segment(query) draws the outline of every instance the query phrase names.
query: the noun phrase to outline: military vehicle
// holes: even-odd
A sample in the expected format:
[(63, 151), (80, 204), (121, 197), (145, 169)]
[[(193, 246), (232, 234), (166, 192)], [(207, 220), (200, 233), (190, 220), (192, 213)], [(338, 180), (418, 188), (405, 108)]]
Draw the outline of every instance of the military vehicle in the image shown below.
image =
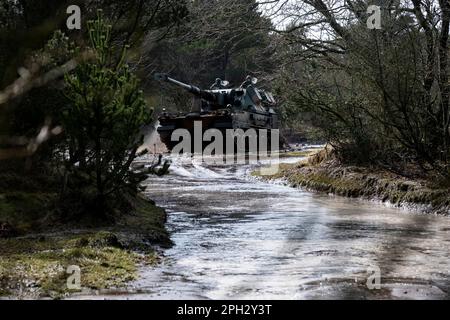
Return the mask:
[(181, 82), (170, 77), (166, 74), (157, 73), (153, 76), (156, 80), (170, 83), (186, 90), (199, 99), (198, 110), (192, 112), (175, 114), (164, 111), (159, 117), (159, 126), (157, 130), (163, 143), (164, 143), (170, 151), (179, 141), (171, 141), (173, 131), (180, 128), (187, 129), (193, 134), (194, 128), (194, 122), (201, 121), (203, 132), (211, 128), (218, 129), (223, 132), (224, 138), (226, 129), (243, 129), (244, 131), (252, 128), (259, 132), (259, 129), (267, 129), (268, 135), (268, 140), (270, 140), (270, 130), (274, 129), (278, 129), (278, 117), (274, 109), (276, 106), (276, 101), (271, 93), (256, 87), (257, 79), (248, 76), (239, 88), (229, 88), (229, 83), (218, 78), (208, 90), (204, 90), (192, 85)]

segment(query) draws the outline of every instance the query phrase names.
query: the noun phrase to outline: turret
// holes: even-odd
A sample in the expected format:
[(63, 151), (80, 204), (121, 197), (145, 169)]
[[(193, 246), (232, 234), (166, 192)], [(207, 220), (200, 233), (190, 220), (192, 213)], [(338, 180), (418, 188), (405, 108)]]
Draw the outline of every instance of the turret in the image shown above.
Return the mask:
[(170, 83), (182, 88), (200, 98), (203, 100), (201, 110), (204, 111), (211, 111), (223, 109), (245, 110), (249, 111), (268, 112), (273, 113), (272, 107), (276, 106), (276, 103), (271, 93), (265, 90), (261, 90), (256, 87), (257, 79), (249, 76), (247, 77), (245, 82), (240, 87), (232, 89), (228, 88), (229, 84), (228, 81), (223, 81), (220, 79), (216, 79), (210, 90), (203, 90), (193, 85), (187, 84), (169, 77), (167, 74), (157, 73), (153, 76), (156, 80)]

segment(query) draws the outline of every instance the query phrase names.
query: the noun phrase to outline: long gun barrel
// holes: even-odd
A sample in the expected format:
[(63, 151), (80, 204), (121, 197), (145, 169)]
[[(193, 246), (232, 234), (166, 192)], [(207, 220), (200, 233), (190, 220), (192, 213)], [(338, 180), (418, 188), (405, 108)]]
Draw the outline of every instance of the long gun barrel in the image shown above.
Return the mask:
[(187, 84), (177, 80), (170, 77), (166, 74), (160, 73), (155, 73), (154, 75), (154, 79), (158, 81), (162, 81), (177, 85), (178, 86), (183, 88), (188, 91), (188, 92), (200, 97), (209, 101), (213, 101), (213, 102), (217, 100), (216, 96), (210, 92), (201, 89), (195, 86)]

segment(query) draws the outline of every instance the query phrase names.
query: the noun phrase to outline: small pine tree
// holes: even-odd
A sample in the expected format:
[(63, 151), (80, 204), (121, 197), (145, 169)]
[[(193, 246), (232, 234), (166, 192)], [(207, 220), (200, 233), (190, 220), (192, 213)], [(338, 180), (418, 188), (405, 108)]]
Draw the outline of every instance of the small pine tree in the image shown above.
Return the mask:
[(139, 137), (140, 129), (151, 121), (152, 110), (147, 107), (142, 92), (138, 88), (138, 80), (125, 62), (126, 47), (118, 57), (115, 48), (110, 42), (111, 26), (107, 24), (99, 11), (97, 20), (88, 22), (90, 46), (96, 59), (81, 64), (71, 73), (65, 76), (66, 90), (66, 95), (70, 102), (63, 111), (63, 124), (68, 145), (68, 160), (66, 166), (69, 173), (69, 186), (73, 192), (82, 192), (85, 205), (94, 204), (93, 209), (99, 213), (108, 213), (118, 198), (123, 199), (123, 195), (137, 192), (138, 185), (143, 179), (142, 175), (135, 174), (130, 169), (132, 162), (136, 157), (138, 148), (141, 144), (143, 137)]

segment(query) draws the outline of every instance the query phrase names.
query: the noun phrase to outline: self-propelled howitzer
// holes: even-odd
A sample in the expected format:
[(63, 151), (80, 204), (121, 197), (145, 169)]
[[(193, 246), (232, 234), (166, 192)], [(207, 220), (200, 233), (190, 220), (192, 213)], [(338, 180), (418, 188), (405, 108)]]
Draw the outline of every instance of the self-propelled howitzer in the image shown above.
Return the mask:
[(178, 142), (171, 141), (172, 133), (177, 129), (188, 129), (193, 135), (195, 122), (201, 122), (202, 130), (215, 129), (221, 130), (224, 134), (227, 129), (255, 129), (258, 133), (260, 129), (266, 129), (270, 138), (272, 129), (278, 129), (278, 117), (274, 109), (276, 106), (276, 101), (271, 93), (256, 87), (257, 79), (248, 76), (240, 86), (235, 88), (228, 88), (229, 83), (220, 79), (216, 79), (209, 90), (205, 90), (201, 89), (196, 86), (184, 83), (172, 78), (165, 74), (155, 74), (154, 78), (157, 80), (167, 82), (182, 88), (192, 94), (200, 100), (196, 111), (185, 113), (172, 114), (164, 111), (159, 117), (159, 121), (160, 125), (158, 129), (162, 142), (171, 150)]

